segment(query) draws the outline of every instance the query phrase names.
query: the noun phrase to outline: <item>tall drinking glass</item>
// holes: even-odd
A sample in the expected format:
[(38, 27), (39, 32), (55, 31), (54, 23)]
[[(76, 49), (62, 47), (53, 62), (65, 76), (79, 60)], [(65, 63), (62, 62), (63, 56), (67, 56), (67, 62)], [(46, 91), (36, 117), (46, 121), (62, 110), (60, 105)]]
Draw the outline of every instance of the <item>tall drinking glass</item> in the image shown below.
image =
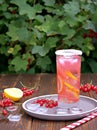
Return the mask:
[(70, 104), (75, 103), (79, 100), (80, 88), (80, 78), (81, 62), (81, 58), (82, 52), (81, 50), (69, 49), (66, 49), (62, 50), (58, 50), (55, 52), (56, 56), (57, 76), (57, 82), (58, 98), (58, 106), (61, 107), (65, 107)]

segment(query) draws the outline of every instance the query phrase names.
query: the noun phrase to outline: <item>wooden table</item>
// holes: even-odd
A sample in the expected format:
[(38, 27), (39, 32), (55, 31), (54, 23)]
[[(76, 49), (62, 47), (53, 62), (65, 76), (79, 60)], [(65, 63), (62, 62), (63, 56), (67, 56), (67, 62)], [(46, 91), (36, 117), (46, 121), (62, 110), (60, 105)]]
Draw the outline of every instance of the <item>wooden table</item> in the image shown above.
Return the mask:
[[(13, 75), (4, 74), (0, 75), (0, 90), (3, 90), (4, 88), (11, 87), (22, 87), (20, 83), (21, 80), (25, 85), (29, 86), (33, 86), (32, 87), (36, 84), (38, 87), (39, 85), (39, 90), (32, 95), (33, 96), (23, 98), (20, 102), (22, 103), (23, 102), (28, 99), (32, 97), (48, 94), (53, 94), (57, 93), (56, 84), (56, 78), (55, 74), (41, 74), (29, 75), (25, 74)], [(74, 122), (75, 122), (75, 120), (69, 121), (50, 121), (50, 120), (48, 121), (35, 118), (28, 115), (24, 112), (22, 108), (20, 108), (19, 112), (23, 114), (21, 120), (18, 122), (11, 122), (6, 119), (2, 116), (0, 116), (0, 130), (35, 130), (60, 130), (60, 128), (61, 128)], [(77, 130), (97, 130), (97, 118), (96, 118), (74, 129)], [(81, 82), (85, 83), (86, 82), (90, 82), (92, 79), (93, 84), (96, 85), (97, 85), (97, 74), (82, 74), (81, 77)], [(82, 95), (84, 95), (97, 99), (97, 94), (95, 92), (91, 91), (89, 93), (81, 92)]]

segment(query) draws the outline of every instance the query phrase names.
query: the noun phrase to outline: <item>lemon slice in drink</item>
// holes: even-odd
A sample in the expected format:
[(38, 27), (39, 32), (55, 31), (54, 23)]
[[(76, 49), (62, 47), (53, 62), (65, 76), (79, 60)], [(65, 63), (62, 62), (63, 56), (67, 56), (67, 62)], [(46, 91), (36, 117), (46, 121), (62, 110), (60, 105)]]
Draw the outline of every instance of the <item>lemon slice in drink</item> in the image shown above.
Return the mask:
[(70, 92), (71, 91), (75, 96), (76, 97), (78, 97), (79, 93), (79, 90), (73, 86), (69, 84), (66, 82), (64, 82), (64, 86), (65, 84)]
[(6, 88), (5, 90), (4, 88), (4, 93), (5, 97), (6, 97), (12, 100), (12, 101), (16, 101), (20, 100), (23, 96), (23, 93), (21, 89), (17, 88)]
[(65, 75), (67, 75), (72, 78), (72, 79), (77, 80), (77, 77), (76, 77), (69, 71), (64, 72), (67, 74)]
[(60, 77), (59, 75), (57, 81), (58, 79), (58, 93), (61, 93), (64, 89), (64, 83)]

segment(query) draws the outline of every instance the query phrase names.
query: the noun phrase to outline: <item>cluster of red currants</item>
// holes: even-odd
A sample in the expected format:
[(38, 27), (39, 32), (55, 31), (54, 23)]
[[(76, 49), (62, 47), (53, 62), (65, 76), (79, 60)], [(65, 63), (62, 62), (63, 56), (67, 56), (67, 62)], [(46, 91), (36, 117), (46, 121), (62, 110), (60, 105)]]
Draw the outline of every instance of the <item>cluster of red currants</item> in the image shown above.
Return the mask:
[(30, 96), (36, 91), (33, 89), (27, 89), (26, 87), (22, 87), (21, 89), (23, 92), (23, 97)]
[(1, 113), (4, 115), (7, 115), (8, 114), (5, 108), (6, 107), (12, 106), (13, 104), (13, 102), (8, 98), (2, 98), (4, 99), (0, 100), (0, 106), (2, 109)]
[[(14, 104), (12, 103), (16, 103), (10, 100), (10, 99), (5, 97), (3, 92), (1, 95), (1, 97), (2, 97), (0, 101), (0, 105), (1, 111), (0, 113), (6, 116), (8, 113), (6, 109), (6, 107), (12, 106)], [(21, 89), (23, 92), (23, 97), (27, 96), (31, 96), (34, 92), (36, 90), (32, 89), (31, 90), (26, 88), (27, 87), (22, 87)]]
[(44, 106), (43, 105), (47, 108), (52, 108), (57, 106), (58, 104), (58, 102), (52, 99), (48, 99), (42, 98), (43, 99), (38, 99), (34, 102), (40, 104), (40, 106)]
[(96, 86), (91, 83), (84, 83), (86, 84), (82, 84), (80, 87), (80, 90), (84, 92), (89, 92), (90, 90), (95, 91), (96, 95), (97, 93), (97, 86)]
[(90, 33), (85, 33), (83, 34), (83, 38), (87, 38), (88, 37), (93, 38), (97, 38), (97, 32), (96, 32), (91, 29), (89, 32)]

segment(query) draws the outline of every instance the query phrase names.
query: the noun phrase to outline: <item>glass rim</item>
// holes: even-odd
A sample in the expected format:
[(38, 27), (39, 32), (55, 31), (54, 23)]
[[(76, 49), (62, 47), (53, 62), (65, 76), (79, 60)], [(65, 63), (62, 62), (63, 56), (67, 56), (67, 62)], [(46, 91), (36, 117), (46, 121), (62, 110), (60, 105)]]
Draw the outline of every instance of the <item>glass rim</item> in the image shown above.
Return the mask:
[(59, 49), (61, 50), (56, 50), (55, 53), (56, 55), (69, 56), (78, 55), (82, 55), (82, 51), (81, 50), (73, 49)]

